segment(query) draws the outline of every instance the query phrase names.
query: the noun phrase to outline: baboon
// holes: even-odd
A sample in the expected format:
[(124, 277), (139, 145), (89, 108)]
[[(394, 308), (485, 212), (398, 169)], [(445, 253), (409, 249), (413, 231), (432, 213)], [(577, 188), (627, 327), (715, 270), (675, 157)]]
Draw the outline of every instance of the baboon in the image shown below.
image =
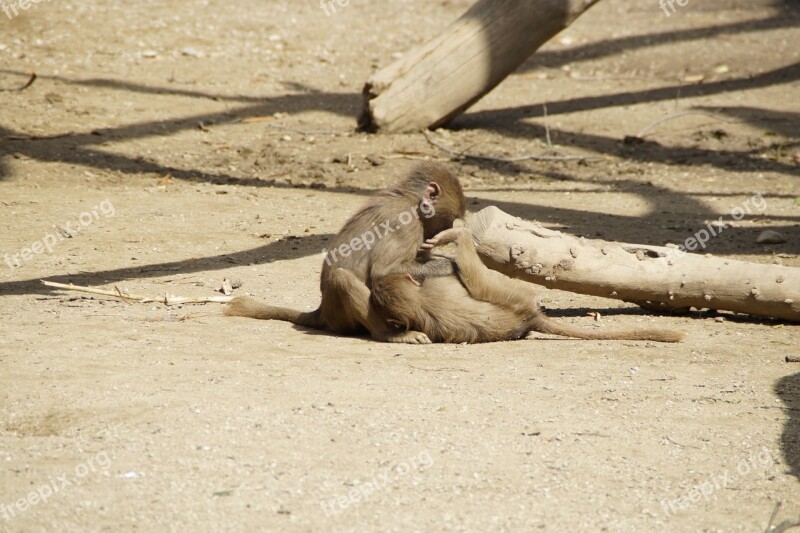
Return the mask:
[(423, 247), (424, 241), (451, 227), (454, 220), (463, 218), (466, 208), (466, 202), (460, 182), (445, 167), (435, 164), (421, 164), (403, 181), (378, 193), (346, 223), (327, 248), (323, 264), (320, 284), (322, 300), (319, 308), (308, 313), (264, 304), (249, 298), (235, 298), (227, 307), (225, 313), (229, 315), (289, 321), (299, 325), (347, 334), (353, 334), (366, 330), (377, 340), (393, 342), (430, 343), (425, 333), (408, 329), (401, 331), (391, 326), (370, 308), (369, 297), (372, 280), (398, 274), (408, 274), (417, 280), (454, 275), (451, 259), (434, 257)]
[(432, 342), (473, 343), (520, 339), (533, 331), (583, 339), (650, 340), (664, 342), (680, 342), (684, 334), (675, 331), (647, 329), (624, 331), (591, 331), (558, 323), (547, 317), (537, 303), (534, 290), (528, 283), (510, 278), (487, 268), (479, 259), (470, 233), (465, 227), (449, 229), (426, 241), (423, 247), (427, 249), (453, 242), (457, 243), (455, 261), (457, 275), (417, 279), (410, 273), (399, 273), (373, 280), (370, 298), (371, 306), (377, 314), (400, 331), (413, 330), (425, 333)]

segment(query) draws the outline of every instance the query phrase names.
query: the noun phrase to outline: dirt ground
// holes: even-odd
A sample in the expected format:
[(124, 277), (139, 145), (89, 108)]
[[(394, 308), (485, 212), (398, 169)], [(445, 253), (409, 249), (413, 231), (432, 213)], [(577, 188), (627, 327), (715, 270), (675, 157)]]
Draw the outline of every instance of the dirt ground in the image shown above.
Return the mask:
[[(524, 341), (478, 345), (398, 346), (313, 332), (284, 323), (223, 318), (219, 304), (164, 307), (46, 289), (40, 278), (149, 295), (210, 296), (226, 277), (244, 282), (237, 292), (308, 311), (318, 304), (318, 277), (325, 243), (372, 192), (403, 176), (417, 159), (444, 156), (420, 134), (375, 136), (353, 132), (363, 83), (371, 73), (436, 33), (468, 7), (468, 0), (353, 1), (327, 16), (316, 1), (218, 0), (118, 2), (59, 0), (33, 4), (10, 19), (0, 12), (0, 312), (0, 531), (490, 531), (764, 531), (779, 501), (773, 524), (800, 516), (800, 366), (783, 360), (798, 353), (798, 326), (765, 319), (697, 312), (687, 316), (657, 316), (618, 301), (550, 291), (542, 299), (556, 319), (595, 328), (590, 311), (600, 312), (602, 327), (656, 326), (686, 331), (684, 344), (582, 341), (535, 335)], [(705, 253), (800, 268), (800, 8), (794, 2), (692, 1), (667, 17), (655, 1), (603, 0), (437, 138), (456, 149), (503, 157), (545, 152), (547, 132), (559, 153), (591, 157), (585, 161), (453, 162), (449, 165), (463, 180), (472, 211), (489, 205), (576, 235), (650, 244), (678, 243), (761, 193), (766, 202), (708, 243)], [(783, 244), (756, 245), (756, 236), (767, 227), (786, 235)], [(657, 119), (692, 109), (715, 113), (683, 115), (652, 125)], [(641, 143), (622, 143), (651, 125)]]

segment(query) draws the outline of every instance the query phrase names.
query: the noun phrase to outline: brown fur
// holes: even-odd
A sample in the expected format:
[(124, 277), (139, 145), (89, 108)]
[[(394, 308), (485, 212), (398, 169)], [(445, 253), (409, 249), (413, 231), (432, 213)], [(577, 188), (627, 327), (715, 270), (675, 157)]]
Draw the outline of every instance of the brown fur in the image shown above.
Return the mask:
[[(264, 304), (248, 298), (235, 298), (226, 309), (226, 314), (262, 319), (286, 320), (300, 325), (350, 334), (368, 330), (375, 339), (396, 342), (422, 343), (430, 342), (425, 335), (414, 331), (399, 332), (392, 328), (371, 309), (369, 303), (369, 287), (374, 279), (392, 275), (409, 273), (418, 280), (454, 274), (452, 262), (448, 259), (430, 257), (429, 253), (420, 253), (420, 248), (425, 240), (452, 226), (454, 220), (464, 216), (466, 203), (460, 183), (444, 166), (433, 164), (424, 164), (417, 167), (405, 180), (377, 194), (346, 223), (330, 244), (322, 270), (320, 286), (322, 295), (320, 307), (316, 311), (304, 313)], [(345, 245), (351, 246), (368, 232), (375, 233), (381, 234), (370, 247), (344, 254), (338, 251)], [(409, 222), (404, 222), (405, 213), (416, 213)]]
[(591, 331), (557, 323), (546, 316), (539, 307), (534, 292), (528, 283), (509, 278), (484, 266), (479, 259), (469, 231), (463, 228), (454, 228), (447, 231), (428, 241), (429, 245), (438, 245), (456, 241), (456, 262), (458, 275), (430, 278), (421, 282), (408, 275), (391, 275), (375, 280), (371, 295), (372, 306), (381, 317), (405, 330), (415, 330), (425, 333), (433, 342), (474, 343), (520, 339), (532, 331), (584, 339), (649, 340), (664, 342), (679, 342), (684, 336), (680, 332), (647, 329), (627, 331)]

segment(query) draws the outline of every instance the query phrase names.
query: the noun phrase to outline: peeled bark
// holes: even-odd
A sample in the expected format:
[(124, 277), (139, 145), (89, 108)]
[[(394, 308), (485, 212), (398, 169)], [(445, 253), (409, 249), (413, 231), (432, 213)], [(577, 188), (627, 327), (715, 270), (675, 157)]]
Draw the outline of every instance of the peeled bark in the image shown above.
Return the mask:
[(368, 131), (394, 132), (415, 131), (444, 125), (490, 91), (529, 57), (538, 48), (599, 0), (480, 0), (438, 36), (408, 53), (401, 59), (373, 75), (363, 89), (364, 107), (359, 120), (359, 128)]
[(723, 310), (800, 322), (800, 269), (776, 265), (745, 262), (714, 256), (687, 253), (675, 248), (622, 243), (581, 238), (561, 233), (512, 216), (495, 207), (487, 207), (468, 219), (467, 224), (472, 232), (482, 259), (489, 267), (510, 276), (551, 288), (632, 302), (650, 309), (672, 310), (689, 308)]

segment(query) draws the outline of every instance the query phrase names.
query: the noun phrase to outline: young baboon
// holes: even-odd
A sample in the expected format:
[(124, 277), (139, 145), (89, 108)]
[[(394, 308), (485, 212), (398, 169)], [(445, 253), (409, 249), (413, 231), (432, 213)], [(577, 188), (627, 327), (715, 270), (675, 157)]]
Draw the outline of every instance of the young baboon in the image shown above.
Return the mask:
[(372, 280), (396, 274), (408, 274), (419, 280), (440, 276), (451, 276), (454, 272), (452, 262), (445, 258), (432, 258), (426, 250), (420, 251), (424, 241), (451, 227), (454, 220), (464, 216), (466, 203), (460, 183), (445, 167), (435, 164), (423, 164), (416, 167), (408, 178), (376, 195), (347, 222), (329, 245), (323, 262), (320, 287), (322, 298), (319, 308), (311, 312), (303, 312), (267, 305), (249, 298), (235, 298), (226, 309), (226, 314), (262, 319), (284, 320), (303, 326), (330, 330), (345, 334), (357, 333), (366, 329), (377, 340), (393, 342), (426, 343), (431, 342), (423, 332), (410, 330), (400, 331), (390, 326), (370, 308), (369, 297)]
[(385, 320), (400, 330), (413, 330), (425, 333), (432, 342), (473, 343), (521, 339), (531, 331), (584, 339), (651, 340), (665, 342), (679, 342), (683, 337), (683, 333), (666, 330), (645, 329), (626, 331), (591, 331), (557, 323), (545, 315), (538, 305), (534, 290), (528, 283), (510, 278), (487, 268), (479, 259), (469, 231), (465, 228), (451, 228), (426, 241), (425, 248), (456, 242), (456, 259), (457, 275), (418, 280), (411, 274), (395, 274), (374, 280), (370, 297), (373, 309)]

